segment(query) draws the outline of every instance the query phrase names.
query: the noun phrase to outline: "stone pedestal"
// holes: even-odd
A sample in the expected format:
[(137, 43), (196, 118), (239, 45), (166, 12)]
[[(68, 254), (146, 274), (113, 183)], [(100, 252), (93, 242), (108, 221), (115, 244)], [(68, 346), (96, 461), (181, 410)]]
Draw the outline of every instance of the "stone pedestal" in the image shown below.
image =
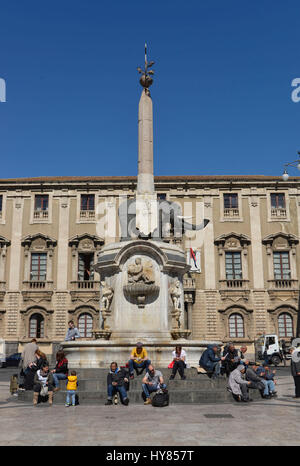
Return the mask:
[[(132, 240), (127, 242), (115, 243), (104, 247), (98, 255), (98, 262), (94, 269), (100, 274), (102, 286), (113, 290), (113, 297), (104, 313), (101, 305), (103, 321), (100, 327), (111, 332), (110, 340), (118, 342), (130, 339), (132, 344), (139, 339), (144, 342), (154, 340), (161, 340), (165, 343), (173, 340), (171, 332), (177, 329), (184, 330), (184, 310), (182, 277), (187, 270), (184, 253), (179, 247), (161, 242), (138, 240)], [(175, 306), (172, 291), (176, 284), (178, 291)], [(177, 320), (173, 317), (176, 312)]]

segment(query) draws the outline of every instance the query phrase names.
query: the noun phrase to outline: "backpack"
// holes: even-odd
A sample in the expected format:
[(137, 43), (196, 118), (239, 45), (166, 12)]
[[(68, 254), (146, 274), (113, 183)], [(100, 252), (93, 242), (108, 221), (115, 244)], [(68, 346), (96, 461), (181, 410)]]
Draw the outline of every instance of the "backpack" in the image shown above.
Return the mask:
[(159, 390), (154, 396), (152, 400), (152, 406), (157, 407), (164, 407), (169, 405), (169, 395), (168, 390), (164, 389), (165, 390)]

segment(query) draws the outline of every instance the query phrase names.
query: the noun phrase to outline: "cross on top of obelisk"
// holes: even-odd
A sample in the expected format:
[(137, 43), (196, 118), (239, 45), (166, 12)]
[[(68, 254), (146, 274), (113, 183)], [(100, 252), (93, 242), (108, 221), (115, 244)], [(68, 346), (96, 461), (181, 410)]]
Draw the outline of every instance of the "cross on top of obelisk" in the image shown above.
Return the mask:
[(156, 62), (152, 61), (148, 62), (147, 53), (147, 45), (145, 42), (145, 66), (143, 71), (143, 69), (139, 67), (137, 68), (138, 72), (142, 75), (139, 82), (144, 88), (146, 93), (150, 93), (149, 92), (148, 88), (152, 85), (153, 81), (152, 76), (154, 75), (154, 71), (150, 69), (154, 64)]

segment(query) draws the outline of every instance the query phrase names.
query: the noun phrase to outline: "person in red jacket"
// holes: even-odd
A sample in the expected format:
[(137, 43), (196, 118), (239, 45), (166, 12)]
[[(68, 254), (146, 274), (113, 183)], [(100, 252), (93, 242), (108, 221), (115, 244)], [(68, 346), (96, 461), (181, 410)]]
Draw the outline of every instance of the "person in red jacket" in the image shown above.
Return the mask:
[(59, 380), (66, 380), (68, 376), (68, 361), (65, 356), (64, 352), (61, 350), (57, 352), (56, 357), (56, 366), (54, 370), (52, 370), (53, 375), (54, 387), (54, 391), (58, 391), (59, 389)]

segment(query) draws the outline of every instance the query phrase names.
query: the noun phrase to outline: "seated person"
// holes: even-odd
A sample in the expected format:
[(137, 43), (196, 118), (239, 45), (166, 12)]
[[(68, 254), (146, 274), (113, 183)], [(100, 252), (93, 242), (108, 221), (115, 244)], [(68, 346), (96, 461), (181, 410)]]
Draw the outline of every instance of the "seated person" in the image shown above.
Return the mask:
[(62, 380), (66, 380), (68, 376), (68, 361), (65, 355), (64, 351), (60, 350), (56, 353), (56, 365), (54, 370), (52, 370), (53, 377), (54, 383), (54, 391), (58, 391), (59, 389), (59, 381)]
[(186, 353), (182, 348), (182, 346), (176, 346), (175, 349), (172, 354), (174, 365), (173, 363), (172, 373), (170, 377), (170, 380), (174, 379), (178, 369), (179, 375), (180, 375), (182, 380), (186, 380), (186, 376), (184, 374), (184, 370), (186, 367)]
[(112, 405), (112, 400), (117, 391), (120, 395), (121, 401), (126, 407), (129, 403), (129, 399), (127, 395), (126, 387), (126, 383), (128, 383), (127, 372), (124, 368), (118, 368), (117, 362), (112, 362), (110, 366), (110, 370), (107, 376), (107, 390), (108, 396), (107, 401), (104, 405)]
[(248, 380), (252, 384), (248, 387), (250, 388), (257, 389), (260, 391), (262, 398), (270, 398), (269, 394), (266, 394), (265, 388), (266, 384), (263, 379), (257, 375), (256, 371), (258, 366), (254, 364), (254, 365), (250, 366), (250, 363), (247, 367), (246, 372), (246, 380)]
[(224, 359), (223, 361), (221, 371), (224, 375), (224, 373), (228, 376), (233, 370), (237, 368), (237, 367), (240, 363), (240, 357), (238, 353), (238, 351), (233, 344), (234, 343), (229, 343), (224, 347), (223, 354)]
[(153, 403), (151, 402), (150, 393), (158, 391), (161, 388), (166, 388), (166, 385), (164, 383), (163, 376), (161, 372), (157, 370), (155, 370), (154, 366), (150, 364), (148, 370), (148, 371), (145, 375), (142, 381), (142, 385), (143, 391), (146, 397), (146, 401), (143, 403), (146, 405)]
[(246, 353), (248, 348), (246, 347), (248, 346), (242, 346), (239, 351), (239, 353), (240, 363), (244, 358), (245, 360), (245, 353)]
[(249, 397), (248, 389), (251, 385), (251, 382), (246, 380), (243, 376), (245, 373), (246, 369), (244, 365), (240, 365), (230, 373), (228, 381), (228, 390), (232, 393), (235, 400), (238, 401), (242, 401), (246, 402), (253, 401)]
[(278, 394), (277, 393), (275, 389), (275, 382), (274, 377), (276, 373), (276, 371), (275, 370), (271, 371), (267, 365), (263, 364), (264, 365), (259, 365), (256, 370), (256, 374), (261, 378), (262, 383), (264, 383), (265, 387), (263, 395), (275, 396)]
[(48, 364), (45, 364), (45, 365), (35, 373), (34, 382), (34, 388), (33, 405), (36, 406), (38, 401), (38, 397), (42, 389), (47, 387), (48, 389), (49, 405), (52, 406), (53, 402), (53, 376), (51, 372), (50, 373)]
[(222, 361), (226, 358), (222, 357), (221, 358), (217, 356), (218, 351), (218, 347), (217, 343), (212, 345), (208, 345), (207, 349), (202, 354), (199, 362), (199, 366), (200, 366), (204, 369), (210, 374), (212, 374), (212, 378), (217, 378), (220, 374), (220, 361)]
[(28, 370), (26, 373), (24, 382), (24, 386), (25, 390), (31, 390), (33, 389), (35, 372), (40, 369), (45, 365), (48, 364), (47, 358), (45, 354), (41, 351), (38, 348), (35, 352), (35, 362), (33, 362), (28, 366)]
[(129, 366), (130, 378), (133, 379), (134, 377), (134, 369), (136, 369), (137, 376), (138, 375), (140, 375), (143, 371), (145, 368), (147, 373), (148, 372), (148, 368), (151, 362), (148, 358), (146, 349), (144, 348), (142, 343), (138, 342), (135, 348), (132, 350), (129, 362)]

